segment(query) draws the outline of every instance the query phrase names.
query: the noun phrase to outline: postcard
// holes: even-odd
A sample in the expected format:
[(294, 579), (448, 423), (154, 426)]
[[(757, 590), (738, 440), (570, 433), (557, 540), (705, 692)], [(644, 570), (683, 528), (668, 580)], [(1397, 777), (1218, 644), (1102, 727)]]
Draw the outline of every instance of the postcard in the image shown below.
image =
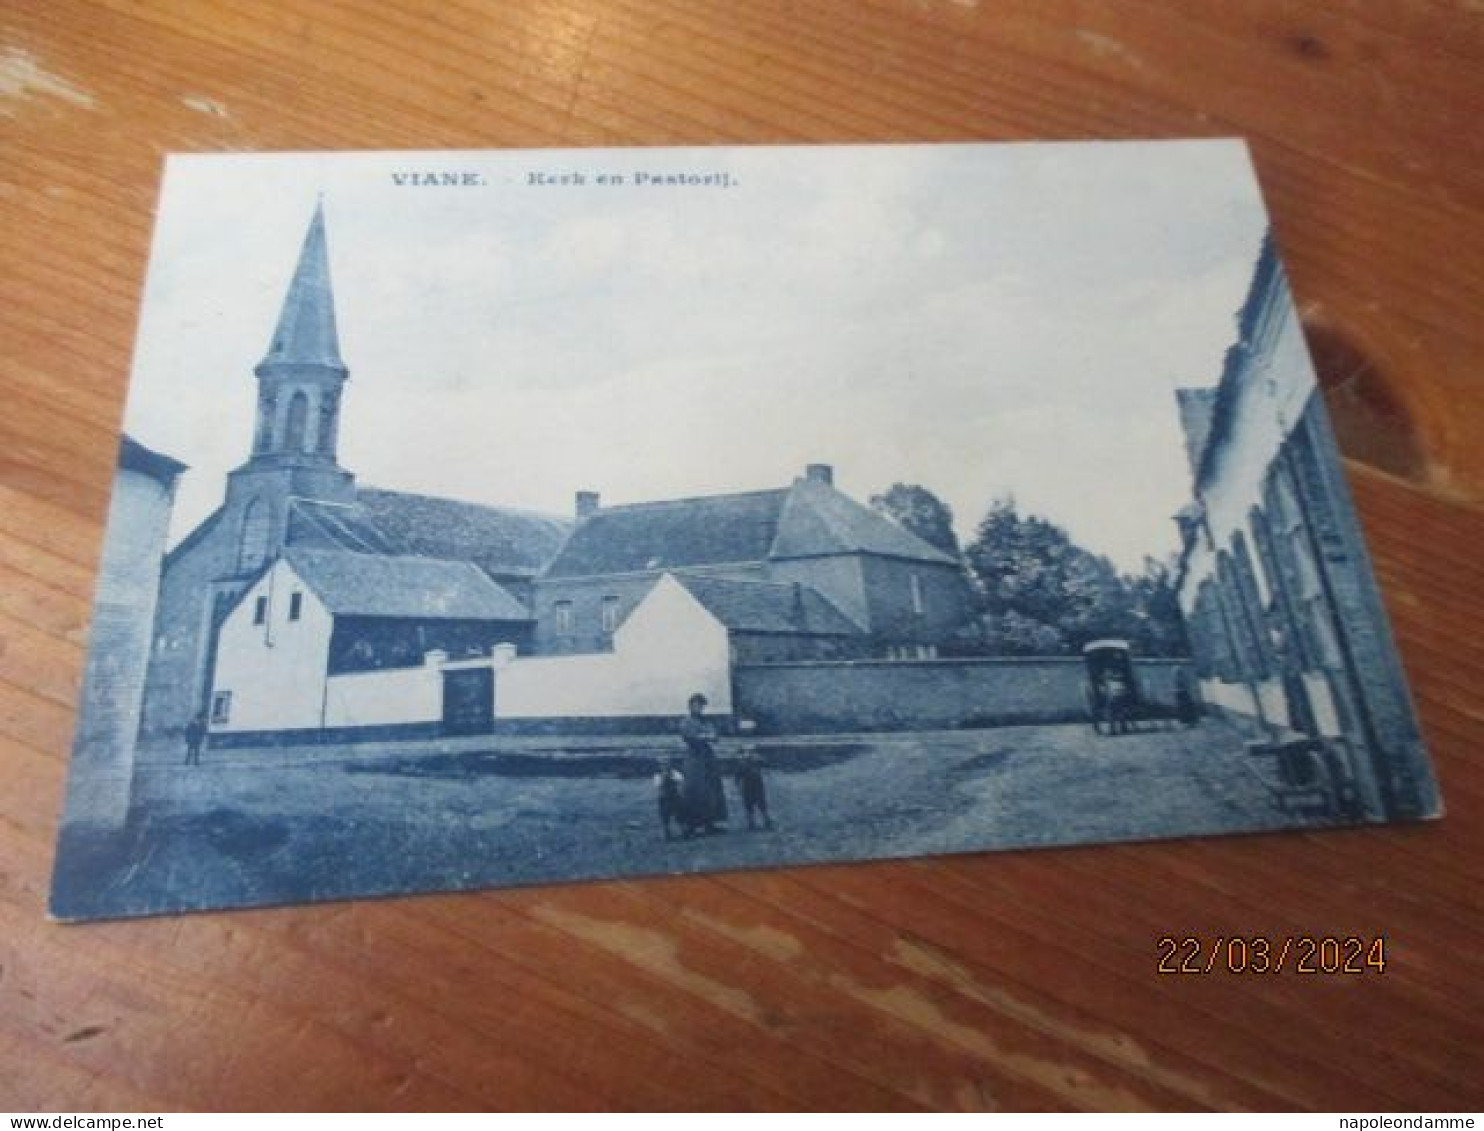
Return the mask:
[(1438, 815), (1440, 801), (1248, 154), (1241, 141), (173, 156), (165, 170), (105, 544), (51, 900), (55, 917), (87, 919), (546, 882), (1420, 819)]

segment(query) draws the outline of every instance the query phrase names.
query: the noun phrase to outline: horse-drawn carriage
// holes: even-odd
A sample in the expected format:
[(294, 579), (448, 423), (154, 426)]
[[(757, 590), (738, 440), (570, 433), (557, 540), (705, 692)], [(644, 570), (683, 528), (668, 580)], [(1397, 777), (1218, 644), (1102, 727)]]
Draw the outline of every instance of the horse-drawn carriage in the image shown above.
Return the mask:
[(1178, 676), (1171, 701), (1161, 702), (1142, 685), (1133, 661), (1131, 645), (1127, 640), (1110, 638), (1091, 641), (1082, 648), (1085, 671), (1084, 696), (1089, 720), (1096, 733), (1108, 735), (1129, 733), (1145, 723), (1177, 721), (1192, 726), (1199, 718), (1199, 707), (1184, 674)]

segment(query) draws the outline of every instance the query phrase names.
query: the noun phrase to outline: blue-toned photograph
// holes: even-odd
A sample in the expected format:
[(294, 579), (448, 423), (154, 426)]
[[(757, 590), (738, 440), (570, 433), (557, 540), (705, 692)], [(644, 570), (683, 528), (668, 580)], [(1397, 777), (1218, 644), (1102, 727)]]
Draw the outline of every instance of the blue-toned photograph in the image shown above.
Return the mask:
[(53, 915), (73, 920), (561, 881), (1422, 819), (1442, 809), (1289, 287), (1243, 143), (1162, 142), (175, 156), (166, 164), (103, 555), (52, 894)]

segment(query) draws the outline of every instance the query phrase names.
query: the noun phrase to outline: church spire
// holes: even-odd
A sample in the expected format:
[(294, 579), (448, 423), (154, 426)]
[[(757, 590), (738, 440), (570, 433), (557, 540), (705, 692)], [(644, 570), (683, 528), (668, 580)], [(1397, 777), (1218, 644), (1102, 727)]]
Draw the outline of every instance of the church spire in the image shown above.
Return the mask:
[(300, 254), (269, 349), (258, 369), (260, 377), (264, 368), (282, 365), (307, 365), (328, 367), (344, 372), (345, 367), (340, 355), (326, 242), (323, 201), (317, 205), (304, 240)]
[(254, 370), (259, 383), (257, 420), (253, 448), (253, 461), (278, 464), (288, 461), (298, 465), (335, 465), (342, 387), (349, 373), (340, 355), (327, 249), (323, 202), (318, 203), (311, 219), (267, 354)]

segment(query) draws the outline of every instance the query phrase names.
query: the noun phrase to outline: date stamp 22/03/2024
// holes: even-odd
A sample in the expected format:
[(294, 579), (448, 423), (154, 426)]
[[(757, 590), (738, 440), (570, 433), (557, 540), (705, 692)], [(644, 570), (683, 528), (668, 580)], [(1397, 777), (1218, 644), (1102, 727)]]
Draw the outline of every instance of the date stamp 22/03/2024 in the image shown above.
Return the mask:
[(1356, 975), (1383, 974), (1387, 964), (1385, 937), (1318, 935), (1267, 936), (1261, 935), (1204, 938), (1197, 936), (1164, 935), (1157, 940), (1157, 973), (1175, 975), (1226, 973), (1240, 974)]

